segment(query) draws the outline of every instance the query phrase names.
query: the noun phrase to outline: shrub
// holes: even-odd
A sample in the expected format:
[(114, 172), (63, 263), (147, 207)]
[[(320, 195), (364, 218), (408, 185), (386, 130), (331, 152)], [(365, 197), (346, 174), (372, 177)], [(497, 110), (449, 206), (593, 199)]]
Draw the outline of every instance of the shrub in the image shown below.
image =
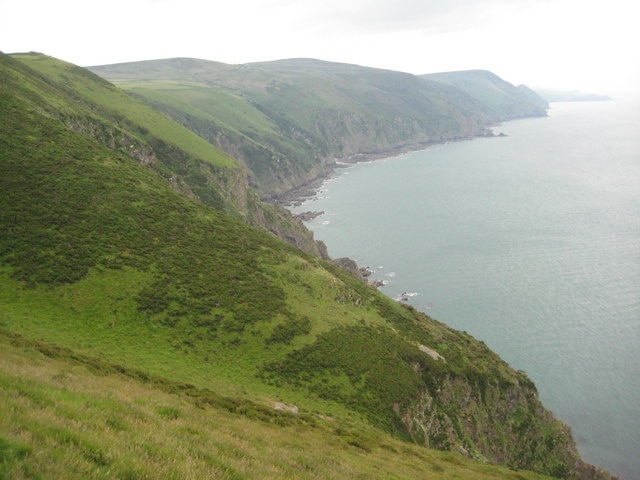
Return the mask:
[(296, 336), (308, 334), (311, 330), (311, 322), (309, 318), (305, 317), (297, 318), (290, 319), (280, 324), (276, 325), (271, 335), (267, 338), (266, 343), (269, 344), (281, 343), (289, 345)]

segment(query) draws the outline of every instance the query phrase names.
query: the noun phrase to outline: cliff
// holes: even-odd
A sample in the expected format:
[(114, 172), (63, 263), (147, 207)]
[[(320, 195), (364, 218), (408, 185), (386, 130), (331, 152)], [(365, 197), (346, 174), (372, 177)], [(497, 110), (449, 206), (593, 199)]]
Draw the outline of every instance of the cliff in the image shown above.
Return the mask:
[(462, 91), (470, 97), (475, 105), (486, 115), (489, 122), (496, 123), (503, 121), (527, 117), (545, 116), (548, 105), (546, 101), (525, 85), (516, 86), (502, 79), (493, 73), (485, 70), (469, 70), (465, 71), (448, 72), (429, 74), (420, 76), (423, 80), (432, 81), (454, 87)]
[[(498, 121), (519, 116), (544, 114), (543, 103), (531, 92), (505, 88), (508, 83), (492, 75), (489, 82), (500, 85), (502, 94), (499, 102), (492, 102), (491, 107), (479, 97), (484, 97), (484, 89), (465, 90), (454, 84), (422, 78), (406, 73), (310, 59), (293, 59), (242, 65), (230, 65), (194, 59), (168, 59), (91, 67), (94, 72), (135, 94), (244, 163), (251, 173), (252, 182), (263, 198), (273, 199), (325, 176), (335, 164), (335, 160), (348, 161), (358, 160), (364, 155), (386, 155), (405, 150), (418, 149), (433, 143), (463, 139), (485, 134), (490, 125)], [(485, 85), (487, 73), (482, 76), (466, 77), (468, 85)]]
[[(255, 464), (270, 465), (266, 477), (276, 478), (292, 455), (308, 479), (327, 471), (326, 466), (308, 465), (297, 444), (312, 442), (336, 455), (336, 443), (368, 454), (389, 475), (400, 475), (410, 462), (412, 471), (401, 475), (415, 478), (432, 473), (465, 478), (507, 478), (513, 474), (493, 464), (567, 478), (607, 478), (607, 474), (580, 462), (569, 433), (539, 402), (533, 385), (480, 342), (392, 300), (329, 261), (307, 254), (250, 222), (283, 225), (278, 207), (264, 206), (240, 179), (243, 167), (203, 139), (83, 69), (40, 55), (0, 56), (0, 215), (1, 395), (7, 414), (0, 418), (0, 473), (15, 477), (46, 476), (67, 478), (188, 476), (257, 476)], [(282, 442), (279, 453), (266, 447), (270, 438), (257, 436), (237, 443), (232, 453), (201, 450), (231, 428), (297, 439)], [(336, 465), (336, 471), (383, 477), (350, 459), (352, 466)], [(438, 453), (400, 443), (400, 439), (456, 453)], [(206, 423), (195, 422), (198, 407)], [(536, 478), (524, 470), (518, 476)], [(486, 464), (468, 462), (468, 456)], [(198, 475), (189, 466), (198, 465)]]
[(85, 69), (41, 54), (32, 53), (3, 58), (5, 62), (15, 59), (20, 61), (7, 64), (5, 74), (12, 82), (20, 82), (23, 75), (34, 79), (23, 87), (30, 88), (29, 99), (48, 115), (59, 120), (74, 131), (91, 138), (110, 149), (131, 157), (141, 164), (154, 170), (179, 192), (189, 197), (238, 217), (252, 225), (268, 230), (309, 253), (326, 258), (326, 248), (314, 241), (312, 234), (286, 210), (261, 202), (251, 188), (249, 175), (240, 162), (212, 145), (198, 135)]

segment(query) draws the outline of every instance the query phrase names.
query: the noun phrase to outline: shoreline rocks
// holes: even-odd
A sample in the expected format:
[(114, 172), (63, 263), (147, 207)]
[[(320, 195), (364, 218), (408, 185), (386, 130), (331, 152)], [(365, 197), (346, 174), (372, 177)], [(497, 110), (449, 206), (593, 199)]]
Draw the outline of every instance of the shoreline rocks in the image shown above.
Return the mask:
[(319, 216), (323, 215), (326, 212), (322, 211), (307, 211), (302, 213), (294, 215), (295, 218), (299, 219), (304, 222), (306, 222), (310, 221)]

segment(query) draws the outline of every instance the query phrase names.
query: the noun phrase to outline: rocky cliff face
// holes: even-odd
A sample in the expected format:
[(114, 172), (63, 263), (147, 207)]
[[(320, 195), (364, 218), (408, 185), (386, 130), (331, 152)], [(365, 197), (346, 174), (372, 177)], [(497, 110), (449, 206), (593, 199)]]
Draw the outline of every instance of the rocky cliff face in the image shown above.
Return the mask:
[(283, 240), (305, 252), (324, 259), (330, 259), (326, 246), (323, 242), (315, 240), (312, 232), (305, 227), (300, 219), (296, 218), (288, 211), (281, 207), (259, 201), (255, 192), (248, 194), (249, 199), (247, 213), (247, 220), (249, 224), (269, 231)]
[(471, 384), (467, 379), (449, 377), (439, 383), (435, 392), (424, 391), (414, 403), (405, 407), (396, 406), (397, 414), (413, 440), (432, 448), (456, 450), (470, 457), (508, 466), (512, 468), (533, 470), (558, 478), (583, 479), (612, 479), (609, 474), (583, 462), (578, 454), (569, 429), (544, 408), (532, 383), (524, 377), (516, 384)]

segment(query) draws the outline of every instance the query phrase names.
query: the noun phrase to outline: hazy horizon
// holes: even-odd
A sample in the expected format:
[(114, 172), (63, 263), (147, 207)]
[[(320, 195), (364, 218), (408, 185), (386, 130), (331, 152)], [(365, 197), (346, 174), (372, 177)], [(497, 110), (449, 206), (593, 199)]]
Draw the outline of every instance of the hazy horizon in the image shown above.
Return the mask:
[(613, 95), (636, 92), (640, 77), (640, 60), (631, 51), (640, 41), (631, 5), (624, 0), (585, 2), (574, 0), (480, 0), (436, 0), (428, 2), (417, 0), (329, 0), (320, 3), (307, 0), (243, 0), (219, 5), (197, 0), (113, 0), (107, 8), (88, 8), (86, 2), (71, 0), (48, 2), (41, 0), (0, 0), (0, 50), (8, 53), (36, 51), (83, 66), (87, 66), (176, 57), (189, 57), (235, 64), (293, 58), (311, 58), (421, 74), (476, 69), (489, 70), (515, 85)]

